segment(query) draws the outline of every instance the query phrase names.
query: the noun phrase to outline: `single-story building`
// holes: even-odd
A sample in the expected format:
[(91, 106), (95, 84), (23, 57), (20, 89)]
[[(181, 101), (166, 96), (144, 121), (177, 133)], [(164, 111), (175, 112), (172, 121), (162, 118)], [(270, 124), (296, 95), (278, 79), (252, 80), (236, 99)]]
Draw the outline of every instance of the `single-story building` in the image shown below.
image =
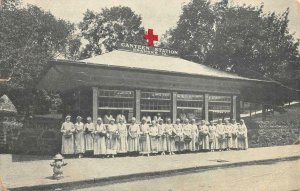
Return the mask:
[[(139, 120), (144, 116), (148, 116), (152, 117), (159, 114), (164, 118), (169, 117), (174, 121), (178, 118), (188, 117), (197, 119), (214, 120), (220, 118), (226, 118), (239, 119), (239, 100), (251, 101), (256, 92), (267, 88), (269, 93), (275, 90), (278, 84), (266, 80), (252, 79), (243, 77), (227, 72), (217, 70), (207, 66), (182, 59), (175, 56), (176, 52), (165, 52), (159, 49), (152, 49), (155, 51), (148, 51), (149, 47), (143, 46), (136, 47), (132, 46), (128, 46), (123, 49), (120, 49), (97, 56), (83, 60), (76, 61), (64, 60), (54, 60), (50, 61), (50, 66), (42, 76), (38, 84), (38, 88), (59, 91), (63, 94), (65, 114), (70, 114), (74, 117), (78, 115), (85, 117), (92, 115), (94, 122), (98, 116), (102, 117), (109, 111), (115, 116), (123, 111), (127, 119), (129, 119), (134, 116)], [(255, 93), (250, 95), (249, 92)]]

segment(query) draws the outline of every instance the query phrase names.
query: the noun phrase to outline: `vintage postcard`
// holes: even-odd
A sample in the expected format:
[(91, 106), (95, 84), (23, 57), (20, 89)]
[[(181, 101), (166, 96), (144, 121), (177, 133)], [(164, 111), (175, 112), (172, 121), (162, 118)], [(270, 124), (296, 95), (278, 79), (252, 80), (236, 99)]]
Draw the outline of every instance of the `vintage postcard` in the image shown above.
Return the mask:
[(300, 0), (94, 0), (0, 0), (0, 191), (26, 190), (31, 191), (85, 190), (90, 191), (106, 190), (149, 191), (193, 191), (199, 190), (212, 191), (285, 191), (300, 190), (300, 34)]

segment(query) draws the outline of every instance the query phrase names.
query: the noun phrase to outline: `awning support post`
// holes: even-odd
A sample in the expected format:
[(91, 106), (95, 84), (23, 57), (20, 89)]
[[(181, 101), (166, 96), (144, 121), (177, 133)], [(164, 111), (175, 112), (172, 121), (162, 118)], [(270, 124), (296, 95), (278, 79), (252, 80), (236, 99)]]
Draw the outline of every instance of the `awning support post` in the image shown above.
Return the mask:
[(172, 92), (172, 120), (174, 124), (176, 122), (177, 114), (177, 92)]
[(98, 87), (92, 87), (92, 106), (93, 110), (92, 108), (93, 112), (92, 111), (93, 122), (95, 123), (97, 122), (98, 114)]
[(140, 102), (141, 98), (141, 91), (139, 90), (135, 90), (135, 113), (136, 121), (139, 122), (140, 122), (141, 118), (140, 120), (141, 116), (140, 118), (141, 111), (140, 104), (141, 106)]
[(237, 97), (238, 96), (234, 95), (232, 97), (232, 104), (231, 102), (232, 106), (232, 113), (231, 111), (232, 115), (231, 117), (233, 120), (237, 120)]
[(204, 113), (205, 121), (208, 122), (209, 121), (209, 117), (208, 104), (208, 100), (209, 94), (204, 94)]

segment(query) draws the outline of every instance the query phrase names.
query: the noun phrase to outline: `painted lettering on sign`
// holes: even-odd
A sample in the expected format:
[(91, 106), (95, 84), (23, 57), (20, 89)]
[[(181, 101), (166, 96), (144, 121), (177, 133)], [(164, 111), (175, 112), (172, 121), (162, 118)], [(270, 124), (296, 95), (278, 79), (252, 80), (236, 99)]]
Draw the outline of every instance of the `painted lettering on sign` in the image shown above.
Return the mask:
[(134, 44), (123, 42), (122, 42), (118, 44), (118, 49), (126, 50), (139, 53), (150, 54), (154, 55), (171, 56), (178, 56), (178, 52), (177, 50), (173, 50), (164, 48), (150, 46), (146, 46), (142, 45)]

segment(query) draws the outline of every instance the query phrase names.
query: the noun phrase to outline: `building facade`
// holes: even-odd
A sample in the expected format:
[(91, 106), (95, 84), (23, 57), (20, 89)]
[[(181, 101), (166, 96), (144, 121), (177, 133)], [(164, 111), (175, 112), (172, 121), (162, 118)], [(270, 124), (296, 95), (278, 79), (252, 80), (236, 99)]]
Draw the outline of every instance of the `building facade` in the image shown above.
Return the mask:
[(98, 116), (102, 117), (109, 112), (115, 117), (120, 113), (124, 114), (128, 121), (132, 117), (136, 117), (138, 121), (143, 117), (147, 117), (152, 119), (156, 116), (160, 116), (165, 119), (169, 117), (174, 121), (178, 118), (182, 119), (186, 118), (199, 120), (203, 119), (207, 121), (223, 118), (239, 119), (239, 100), (248, 96), (243, 94), (243, 90), (247, 90), (267, 86), (273, 86), (272, 82), (246, 78), (229, 73), (213, 69), (209, 67), (172, 56), (151, 54), (143, 53), (128, 50), (117, 50), (91, 58), (78, 61), (58, 60), (50, 61), (50, 68), (46, 70), (38, 84), (38, 88), (60, 91), (63, 95), (65, 109), (64, 114), (87, 116), (92, 116), (95, 121)]

